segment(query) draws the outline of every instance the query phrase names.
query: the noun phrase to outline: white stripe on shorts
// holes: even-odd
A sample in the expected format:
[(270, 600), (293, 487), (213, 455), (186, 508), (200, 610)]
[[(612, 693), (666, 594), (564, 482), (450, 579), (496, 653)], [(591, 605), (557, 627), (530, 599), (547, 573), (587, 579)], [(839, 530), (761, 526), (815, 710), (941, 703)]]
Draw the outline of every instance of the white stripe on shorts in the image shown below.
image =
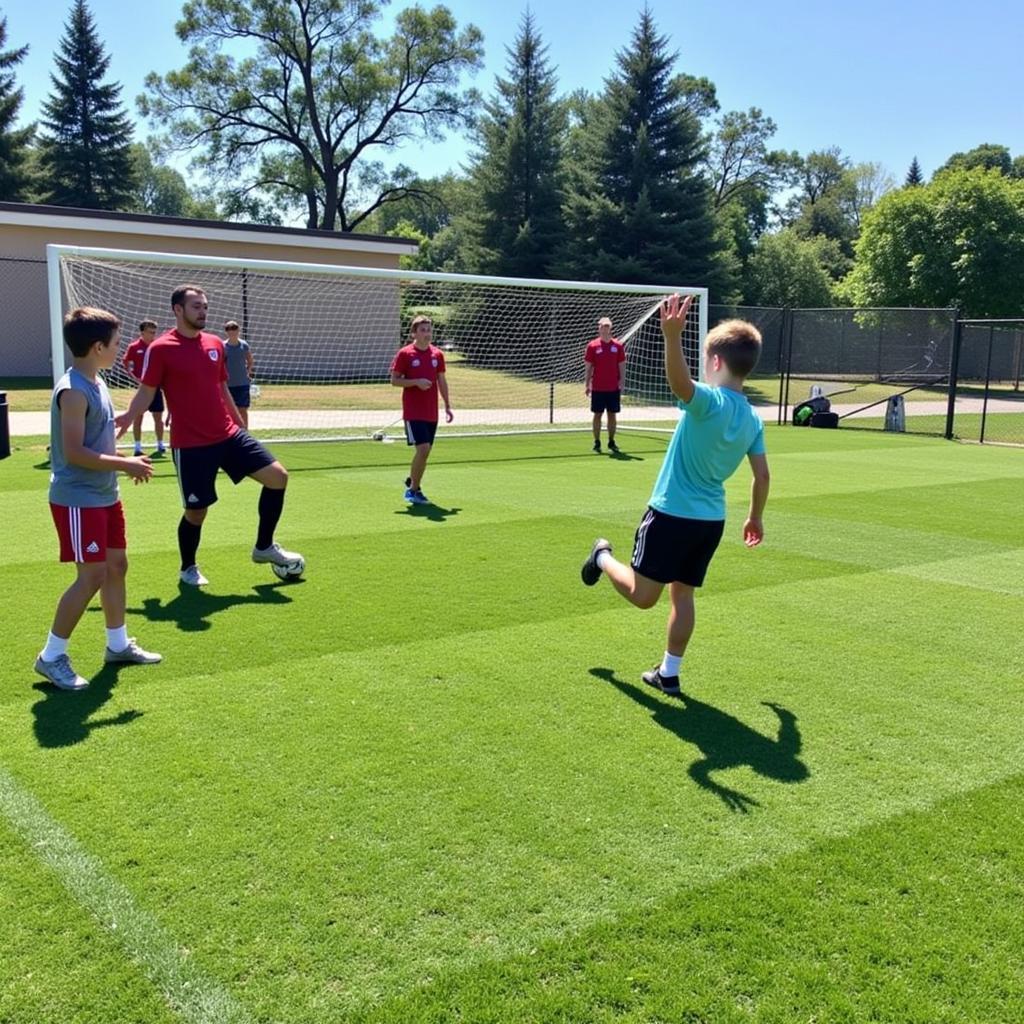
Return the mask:
[(416, 443), (413, 435), (410, 421), (406, 420), (405, 419), (404, 423), (407, 441), (410, 445), (414, 445)]
[(642, 563), (646, 542), (646, 536), (648, 528), (654, 520), (654, 511), (648, 508), (637, 530), (632, 558), (632, 565), (638, 565)]
[(78, 507), (69, 507), (69, 529), (73, 555), (76, 563), (84, 562), (84, 556), (82, 551), (81, 534), (81, 509)]

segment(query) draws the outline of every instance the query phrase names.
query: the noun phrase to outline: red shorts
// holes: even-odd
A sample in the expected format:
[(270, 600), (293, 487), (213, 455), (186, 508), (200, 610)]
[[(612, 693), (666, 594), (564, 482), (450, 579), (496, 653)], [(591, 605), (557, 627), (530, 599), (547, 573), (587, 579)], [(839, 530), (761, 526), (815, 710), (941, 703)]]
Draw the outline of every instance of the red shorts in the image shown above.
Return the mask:
[(106, 561), (108, 550), (126, 550), (126, 528), (122, 502), (118, 501), (112, 505), (99, 507), (73, 507), (49, 504), (60, 541), (60, 562), (90, 563)]

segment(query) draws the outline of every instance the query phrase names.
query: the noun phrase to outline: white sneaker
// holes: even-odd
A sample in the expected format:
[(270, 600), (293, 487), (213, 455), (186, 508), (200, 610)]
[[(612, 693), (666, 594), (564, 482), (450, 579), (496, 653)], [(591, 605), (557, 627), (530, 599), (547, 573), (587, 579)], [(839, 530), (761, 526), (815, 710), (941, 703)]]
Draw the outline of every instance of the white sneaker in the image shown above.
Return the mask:
[(76, 691), (86, 688), (89, 684), (87, 680), (77, 674), (71, 665), (68, 655), (64, 654), (51, 661), (44, 661), (41, 654), (35, 662), (34, 670), (58, 688), (70, 691)]
[(258, 564), (268, 563), (280, 566), (288, 566), (303, 559), (299, 553), (284, 550), (275, 542), (265, 549), (253, 548), (252, 555), (252, 561)]
[(208, 585), (208, 579), (202, 574), (197, 565), (192, 566), (180, 572), (180, 578), (181, 582), (191, 586), (198, 587)]
[(114, 651), (108, 647), (105, 650), (104, 659), (105, 663), (154, 664), (162, 661), (162, 655), (144, 650), (138, 645), (135, 638), (129, 638), (127, 647), (120, 651)]

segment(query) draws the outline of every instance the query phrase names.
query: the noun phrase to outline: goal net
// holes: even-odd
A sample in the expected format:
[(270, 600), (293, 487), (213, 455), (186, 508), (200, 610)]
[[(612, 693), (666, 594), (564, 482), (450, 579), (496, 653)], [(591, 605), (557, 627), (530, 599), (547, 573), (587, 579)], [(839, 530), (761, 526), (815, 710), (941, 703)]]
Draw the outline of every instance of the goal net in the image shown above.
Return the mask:
[[(584, 428), (592, 419), (583, 385), (585, 344), (598, 334), (598, 319), (608, 316), (627, 353), (622, 426), (668, 426), (674, 422), (673, 400), (665, 381), (658, 302), (671, 290), (695, 296), (684, 332), (684, 347), (693, 375), (700, 376), (700, 348), (707, 329), (707, 293), (698, 288), (520, 280), (366, 268), (48, 246), (54, 379), (62, 373), (69, 357), (60, 336), (60, 320), (65, 310), (84, 304), (108, 309), (122, 318), (124, 347), (135, 337), (140, 320), (155, 319), (161, 332), (174, 326), (169, 297), (176, 286), (193, 281), (205, 291), (210, 304), (206, 330), (223, 336), (224, 321), (237, 320), (254, 356), (254, 391), (249, 428), (267, 440), (402, 437), (400, 391), (390, 385), (390, 366), (397, 349), (409, 341), (409, 324), (414, 315), (427, 314), (434, 322), (434, 344), (443, 349), (455, 422), (445, 429), (450, 433), (510, 432)], [(135, 387), (119, 363), (107, 375), (111, 388)]]

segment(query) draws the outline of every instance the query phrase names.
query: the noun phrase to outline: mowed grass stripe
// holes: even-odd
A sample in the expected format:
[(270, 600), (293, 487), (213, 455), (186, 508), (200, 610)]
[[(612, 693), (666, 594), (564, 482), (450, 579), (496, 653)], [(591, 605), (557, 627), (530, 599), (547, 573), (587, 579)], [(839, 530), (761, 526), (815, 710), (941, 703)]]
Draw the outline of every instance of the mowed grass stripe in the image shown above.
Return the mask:
[[(728, 620), (707, 609), (703, 639), (686, 667), (698, 700), (685, 708), (647, 692), (635, 676), (660, 645), (661, 621), (648, 616), (654, 639), (624, 635), (618, 608), (558, 636), (540, 623), (505, 628), (453, 652), (443, 641), (320, 659), (279, 677), (234, 672), (177, 684), (174, 702), (146, 686), (144, 715), (122, 729), (100, 730), (68, 756), (94, 761), (109, 785), (82, 804), (78, 786), (36, 766), (98, 849), (134, 848), (146, 897), (174, 916), (174, 931), (224, 978), (245, 973), (247, 1002), (289, 1007), (289, 1020), (316, 1020), (312, 1005), (339, 1014), (449, 967), (514, 951), (665, 895), (679, 875), (650, 869), (651, 850), (697, 886), (753, 861), (769, 859), (1018, 769), (1022, 752), (1015, 725), (1022, 709), (1011, 662), (971, 679), (969, 693), (930, 631), (950, 628), (965, 606), (951, 599), (936, 618), (905, 590), (873, 593), (860, 576), (840, 580), (831, 611), (811, 587), (782, 589), (772, 605), (753, 592), (730, 598)], [(955, 666), (981, 664), (999, 624), (964, 637)], [(778, 748), (779, 714), (760, 703), (771, 700), (796, 717), (800, 748)], [(812, 613), (832, 639), (834, 665), (797, 624)], [(309, 977), (291, 979), (283, 965), (298, 953), (299, 940)], [(879, 672), (899, 655), (908, 662), (898, 678)], [(855, 600), (868, 609), (853, 623), (843, 610)], [(979, 594), (979, 618), (1002, 605)], [(133, 793), (130, 816), (99, 828), (125, 814), (119, 794)], [(514, 662), (494, 654), (515, 650)]]
[[(406, 994), (348, 1017), (357, 1024), (441, 1024), (454, 1019), (479, 1024), (512, 1020), (520, 1022), (690, 1021), (729, 1024), (812, 1020), (822, 1022), (900, 1021), (909, 1024), (936, 1024), (1019, 1020), (1024, 1012), (1024, 970), (1019, 953), (1024, 940), (1024, 920), (1018, 910), (1024, 895), (1024, 846), (1015, 816), (1024, 796), (1024, 777), (1018, 775), (815, 847), (769, 866), (749, 866), (709, 887), (684, 887), (662, 902), (645, 905), (565, 940), (546, 941), (512, 959), (488, 962), (473, 970), (434, 975)], [(651, 871), (671, 872), (674, 866), (652, 857)]]
[(227, 991), (203, 973), (152, 915), (138, 907), (129, 891), (108, 872), (100, 860), (90, 853), (48, 813), (41, 803), (4, 768), (0, 765), (0, 813), (46, 867), (53, 871), (75, 900), (91, 913), (143, 970), (181, 1020), (198, 1024), (247, 1024), (252, 1019)]

